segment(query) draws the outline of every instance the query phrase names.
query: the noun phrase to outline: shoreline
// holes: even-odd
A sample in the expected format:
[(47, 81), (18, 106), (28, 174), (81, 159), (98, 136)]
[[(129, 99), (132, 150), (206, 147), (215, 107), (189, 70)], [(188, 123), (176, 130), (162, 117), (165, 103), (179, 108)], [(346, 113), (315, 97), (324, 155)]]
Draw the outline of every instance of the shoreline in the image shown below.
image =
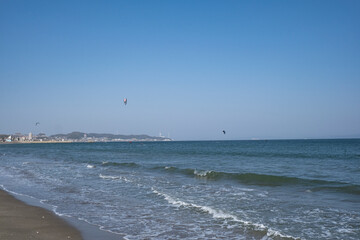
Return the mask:
[(14, 240), (33, 239), (45, 240), (49, 239), (56, 240), (70, 239), (75, 240), (84, 240), (79, 230), (72, 226), (63, 219), (57, 216), (53, 212), (37, 206), (31, 206), (16, 198), (4, 190), (0, 189), (0, 239), (10, 239)]
[(22, 240), (25, 239), (50, 240), (96, 240), (100, 239), (105, 240), (119, 240), (124, 239), (122, 235), (109, 232), (99, 229), (99, 226), (93, 225), (87, 222), (76, 219), (72, 217), (62, 216), (58, 215), (50, 209), (50, 206), (45, 205), (39, 201), (23, 195), (10, 192), (3, 188), (0, 188), (0, 239)]

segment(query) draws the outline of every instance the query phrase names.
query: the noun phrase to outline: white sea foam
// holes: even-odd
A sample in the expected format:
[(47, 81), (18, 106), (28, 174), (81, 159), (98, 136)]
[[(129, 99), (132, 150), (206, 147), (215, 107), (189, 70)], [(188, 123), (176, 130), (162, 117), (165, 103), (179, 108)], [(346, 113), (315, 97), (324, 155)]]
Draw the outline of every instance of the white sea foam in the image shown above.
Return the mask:
[[(123, 181), (128, 182), (134, 182), (130, 180), (125, 177), (120, 177)], [(139, 184), (138, 184), (138, 186), (143, 186)]]
[(246, 193), (244, 192), (240, 192), (238, 193), (231, 193), (231, 195), (236, 196), (242, 196), (242, 197), (246, 195)]
[(258, 193), (257, 196), (262, 197), (267, 197), (267, 192), (261, 192), (263, 193)]
[(122, 234), (117, 232), (106, 229), (107, 228), (99, 224), (95, 224), (91, 222), (84, 218), (80, 218), (82, 217), (78, 218), (77, 219), (77, 220), (85, 222), (88, 224), (98, 228), (99, 230), (113, 234), (119, 235), (123, 235)]
[(121, 180), (125, 182), (132, 182), (131, 180), (123, 176), (117, 176), (105, 175), (99, 174), (99, 177), (103, 179), (118, 180), (120, 179)]
[(201, 177), (205, 177), (209, 174), (213, 173), (213, 171), (212, 170), (200, 171), (194, 170), (194, 175)]
[(160, 192), (153, 188), (151, 188), (153, 192), (154, 193), (162, 197), (171, 204), (177, 207), (186, 207), (198, 209), (202, 211), (203, 212), (210, 214), (213, 218), (218, 219), (230, 220), (231, 221), (237, 222), (245, 226), (249, 226), (254, 228), (256, 230), (266, 231), (267, 234), (261, 239), (268, 239), (268, 237), (274, 237), (274, 236), (287, 238), (294, 239), (299, 239), (301, 238), (297, 238), (287, 235), (283, 234), (278, 231), (272, 229), (262, 224), (256, 223), (252, 223), (252, 222), (240, 219), (236, 216), (222, 211), (223, 210), (218, 210), (208, 206), (203, 206), (192, 203), (190, 203), (176, 199), (167, 194)]
[(69, 218), (73, 216), (67, 214), (61, 213), (57, 211), (58, 207), (58, 206), (47, 203), (49, 201), (47, 200), (40, 200), (40, 204), (41, 203), (45, 205), (47, 205), (51, 207), (53, 212), (57, 215), (62, 217), (66, 216), (64, 217), (69, 217)]
[(246, 188), (237, 188), (238, 190), (250, 192), (254, 191), (254, 189)]
[(95, 165), (87, 164), (87, 166), (86, 167), (90, 169), (93, 168), (95, 168)]
[(354, 233), (354, 230), (352, 229), (345, 228), (341, 228), (336, 231), (342, 234), (345, 233)]
[(99, 177), (103, 179), (110, 179), (115, 180), (116, 179), (120, 179), (120, 176), (115, 176), (105, 175), (99, 174)]
[(8, 189), (3, 185), (0, 185), (1, 188), (5, 191), (14, 195), (22, 196), (27, 197), (32, 199), (36, 199), (36, 198), (29, 195), (19, 193), (12, 191)]

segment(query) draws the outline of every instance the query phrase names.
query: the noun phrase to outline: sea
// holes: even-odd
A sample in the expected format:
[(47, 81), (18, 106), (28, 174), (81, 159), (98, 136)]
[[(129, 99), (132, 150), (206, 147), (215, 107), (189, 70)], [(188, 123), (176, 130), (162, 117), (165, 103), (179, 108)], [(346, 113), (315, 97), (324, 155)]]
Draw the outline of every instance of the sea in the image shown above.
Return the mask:
[(22, 144), (0, 144), (0, 187), (13, 194), (30, 197), (42, 204), (52, 206), (52, 210), (60, 216), (66, 216), (96, 227), (121, 239), (275, 239), (360, 239), (360, 139), (337, 139), (333, 140), (269, 140), (247, 141), (197, 141), (141, 142)]

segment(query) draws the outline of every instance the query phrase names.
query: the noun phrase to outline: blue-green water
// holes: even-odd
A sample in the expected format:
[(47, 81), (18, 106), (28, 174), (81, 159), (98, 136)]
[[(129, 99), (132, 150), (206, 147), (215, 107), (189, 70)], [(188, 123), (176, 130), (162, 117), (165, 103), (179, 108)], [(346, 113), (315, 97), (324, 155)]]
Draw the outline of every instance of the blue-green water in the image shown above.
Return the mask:
[(56, 214), (71, 216), (98, 226), (104, 230), (113, 232), (128, 239), (359, 239), (360, 233), (360, 140), (286, 140), (282, 141), (209, 141), (185, 142), (106, 143), (36, 144), (14, 144), (0, 145), (0, 185), (6, 190), (30, 196), (53, 206)]

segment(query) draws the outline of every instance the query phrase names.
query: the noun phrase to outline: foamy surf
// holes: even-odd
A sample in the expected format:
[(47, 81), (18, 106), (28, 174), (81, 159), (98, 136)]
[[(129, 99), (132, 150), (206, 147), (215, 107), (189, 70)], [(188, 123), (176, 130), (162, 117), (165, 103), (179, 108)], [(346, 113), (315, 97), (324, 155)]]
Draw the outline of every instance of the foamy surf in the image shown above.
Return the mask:
[(123, 176), (117, 176), (105, 175), (99, 174), (99, 177), (103, 179), (116, 180), (121, 180), (125, 182), (130, 182), (128, 183), (132, 182), (131, 180)]
[(359, 140), (305, 141), (298, 141), (278, 141), (256, 142), (237, 141), (211, 142), (173, 142), (169, 144), (150, 143), (145, 147), (139, 144), (106, 143), (84, 144), (53, 144), (44, 149), (42, 145), (1, 145), (0, 153), (6, 153), (6, 157), (1, 157), (0, 176), (0, 184), (15, 192), (35, 197), (34, 201), (59, 207), (54, 212), (80, 218), (131, 239), (241, 239), (284, 240), (288, 234), (290, 240), (299, 237), (306, 239), (341, 239), (358, 240), (360, 232), (357, 224), (360, 220), (359, 207), (360, 182), (357, 176), (359, 165)]
[(205, 213), (209, 214), (215, 219), (221, 219), (239, 223), (244, 226), (249, 227), (255, 230), (266, 231), (266, 235), (261, 239), (263, 240), (267, 239), (271, 239), (271, 237), (280, 237), (286, 239), (301, 240), (301, 238), (297, 238), (289, 235), (283, 234), (264, 225), (263, 224), (253, 223), (252, 222), (240, 219), (236, 216), (225, 212), (221, 210), (218, 210), (208, 206), (204, 206), (179, 200), (174, 198), (167, 194), (160, 192), (153, 188), (152, 187), (152, 192), (162, 197), (169, 203), (176, 207), (185, 207), (192, 208), (200, 210)]
[(40, 207), (45, 208), (52, 211), (57, 215), (62, 217), (63, 216), (68, 217), (72, 217), (69, 215), (63, 214), (57, 211), (58, 206), (54, 205), (48, 203), (48, 200), (42, 199), (38, 199), (35, 197), (29, 195), (16, 192), (12, 191), (8, 189), (3, 185), (0, 185), (0, 188), (5, 191), (13, 195), (14, 196), (18, 196), (20, 199), (21, 200), (31, 205), (37, 206)]
[(113, 180), (120, 179), (120, 176), (108, 176), (100, 174), (99, 173), (99, 177), (103, 179), (109, 179)]
[(204, 178), (209, 176), (211, 174), (215, 172), (211, 170), (200, 171), (196, 170), (195, 170), (194, 169), (194, 174), (195, 176)]

